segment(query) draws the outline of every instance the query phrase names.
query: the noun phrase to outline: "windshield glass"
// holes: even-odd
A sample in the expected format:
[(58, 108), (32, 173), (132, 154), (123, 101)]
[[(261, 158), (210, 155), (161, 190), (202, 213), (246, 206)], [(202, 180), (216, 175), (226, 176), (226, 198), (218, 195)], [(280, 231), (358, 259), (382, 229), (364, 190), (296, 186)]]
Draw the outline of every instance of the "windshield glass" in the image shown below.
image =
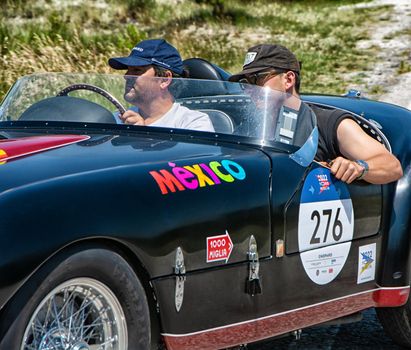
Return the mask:
[[(92, 74), (44, 73), (24, 77), (18, 80), (8, 94), (0, 107), (0, 122), (14, 121), (23, 122), (31, 121), (97, 123), (111, 124), (116, 127), (125, 123), (145, 126), (204, 131), (243, 137), (263, 145), (275, 142), (287, 146), (301, 147), (309, 140), (316, 125), (315, 117), (311, 110), (296, 97), (282, 92), (247, 84), (243, 84), (214, 80), (172, 79), (165, 77), (157, 77)], [(134, 118), (128, 119), (128, 114)]]

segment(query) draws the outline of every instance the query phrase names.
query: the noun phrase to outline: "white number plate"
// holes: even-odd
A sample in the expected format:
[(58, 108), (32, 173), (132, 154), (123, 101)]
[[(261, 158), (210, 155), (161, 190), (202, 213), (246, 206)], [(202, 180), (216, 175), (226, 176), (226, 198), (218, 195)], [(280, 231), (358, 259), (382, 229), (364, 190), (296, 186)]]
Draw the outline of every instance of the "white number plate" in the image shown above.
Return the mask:
[(305, 271), (312, 281), (321, 285), (329, 283), (336, 278), (343, 268), (349, 254), (354, 228), (354, 215), (352, 203), (347, 186), (343, 182), (335, 180), (327, 168), (315, 168), (308, 174), (303, 187), (299, 211), (298, 228), (298, 239), (300, 255)]

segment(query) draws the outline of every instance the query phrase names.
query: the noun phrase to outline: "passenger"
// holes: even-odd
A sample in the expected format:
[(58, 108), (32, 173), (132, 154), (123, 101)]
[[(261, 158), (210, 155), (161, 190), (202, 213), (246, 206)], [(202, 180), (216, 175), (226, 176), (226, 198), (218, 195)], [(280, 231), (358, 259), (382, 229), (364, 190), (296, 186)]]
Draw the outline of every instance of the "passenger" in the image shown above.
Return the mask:
[[(376, 184), (383, 184), (398, 180), (403, 174), (401, 165), (397, 158), (393, 155), (380, 143), (365, 133), (351, 115), (337, 110), (330, 110), (311, 106), (316, 116), (319, 133), (319, 144), (316, 159), (329, 165), (332, 173), (338, 179), (347, 183), (360, 179)], [(252, 47), (248, 50), (242, 72), (229, 77), (230, 81), (247, 83), (270, 88), (288, 93), (299, 98), (300, 76), (300, 64), (295, 55), (285, 47), (280, 45), (263, 44)]]
[[(126, 124), (191, 129), (214, 132), (214, 128), (210, 119), (207, 114), (186, 108), (175, 101), (170, 89), (172, 85), (178, 82), (172, 78), (186, 77), (179, 51), (163, 39), (151, 39), (142, 41), (133, 48), (129, 56), (123, 57), (110, 58), (108, 62), (113, 69), (126, 70), (125, 77), (126, 83), (124, 96), (125, 100), (137, 107), (128, 110), (118, 117)], [(161, 76), (166, 79), (154, 79)]]

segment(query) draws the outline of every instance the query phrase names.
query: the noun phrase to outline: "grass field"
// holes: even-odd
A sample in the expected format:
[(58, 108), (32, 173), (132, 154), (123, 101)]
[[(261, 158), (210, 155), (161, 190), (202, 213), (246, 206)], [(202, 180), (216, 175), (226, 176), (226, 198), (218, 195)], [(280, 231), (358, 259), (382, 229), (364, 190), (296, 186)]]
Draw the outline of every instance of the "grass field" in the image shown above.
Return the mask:
[(374, 19), (391, 10), (387, 7), (339, 10), (339, 6), (355, 3), (360, 1), (332, 1), (316, 0), (310, 1), (224, 0), (9, 0), (1, 0), (2, 10), (0, 14), (0, 99), (19, 76), (41, 71), (90, 72), (114, 72), (107, 66), (107, 59), (112, 56), (127, 55), (132, 47), (142, 39), (164, 37), (177, 47), (184, 58), (198, 56), (209, 60), (232, 72), (239, 71), (247, 48), (258, 43), (276, 42), (287, 46), (294, 51), (303, 63), (302, 90), (320, 93), (342, 93), (353, 83), (361, 83), (362, 74), (345, 74), (349, 72), (360, 72), (374, 63), (375, 47), (362, 52), (356, 49), (356, 42), (368, 36), (367, 28)]

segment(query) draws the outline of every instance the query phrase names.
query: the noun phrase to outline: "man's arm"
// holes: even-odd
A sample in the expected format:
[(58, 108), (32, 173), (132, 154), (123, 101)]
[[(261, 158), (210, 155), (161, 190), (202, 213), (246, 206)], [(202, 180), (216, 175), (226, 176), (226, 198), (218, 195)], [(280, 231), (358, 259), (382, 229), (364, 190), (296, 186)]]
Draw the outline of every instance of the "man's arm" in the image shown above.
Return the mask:
[(369, 169), (363, 179), (368, 182), (376, 184), (383, 184), (398, 180), (403, 174), (401, 165), (397, 158), (388, 151), (383, 145), (366, 134), (358, 124), (354, 120), (346, 118), (340, 123), (337, 129), (337, 136), (340, 152), (345, 157), (338, 157), (332, 161), (331, 171), (337, 179), (350, 183), (359, 177), (363, 171), (363, 167), (354, 161), (358, 160), (363, 160), (368, 163)]

